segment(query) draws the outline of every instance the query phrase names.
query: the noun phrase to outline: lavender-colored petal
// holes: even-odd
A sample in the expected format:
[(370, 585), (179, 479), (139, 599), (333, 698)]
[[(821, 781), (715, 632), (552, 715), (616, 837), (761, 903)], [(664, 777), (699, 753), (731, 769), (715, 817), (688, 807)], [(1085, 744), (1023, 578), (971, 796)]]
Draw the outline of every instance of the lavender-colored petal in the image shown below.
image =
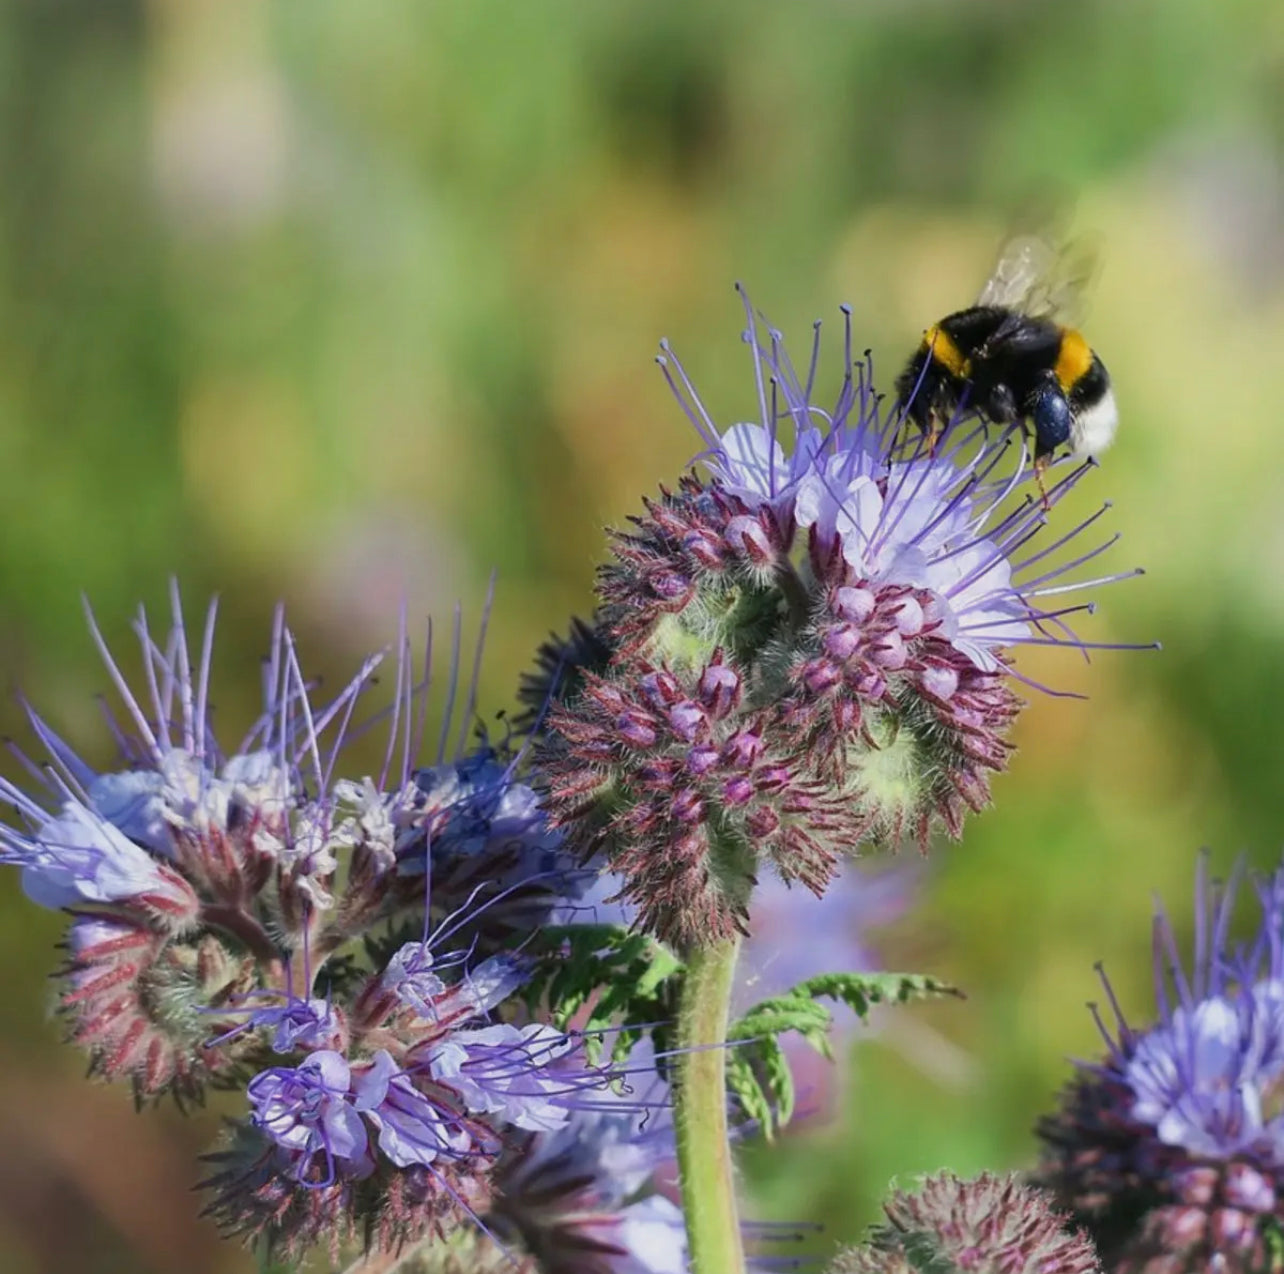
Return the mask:
[(466, 1005), (470, 1016), (479, 1016), (492, 1010), (522, 987), (529, 979), (531, 966), (528, 961), (518, 956), (503, 954), (486, 959), (474, 969), (466, 973), (456, 987), (451, 988), (452, 1009), (461, 1004)]
[(80, 902), (114, 902), (145, 895), (173, 895), (174, 888), (161, 872), (158, 861), (104, 818), (78, 802), (68, 801), (58, 816), (47, 821), (30, 837), (0, 829), (0, 843), (7, 851), (1, 860), (23, 867), (23, 891), (38, 904), (54, 908), (70, 906)]
[(530, 1131), (548, 1131), (562, 1127), (567, 1122), (571, 1100), (578, 1086), (556, 1065), (573, 1050), (573, 1042), (561, 1032), (540, 1023), (519, 1028), (503, 1024), (478, 1030), (457, 1032), (445, 1043), (431, 1050), (426, 1058), (433, 1077), (458, 1093), (470, 1111), (494, 1116), (500, 1121)]
[(469, 1152), (473, 1141), (456, 1119), (446, 1114), (415, 1087), (411, 1076), (397, 1069), (386, 1051), (375, 1056), (373, 1078), (358, 1077), (359, 1107), (377, 1129), (378, 1148), (391, 1162), (401, 1167), (432, 1165), (441, 1156), (459, 1156)]
[(618, 1215), (613, 1228), (612, 1241), (624, 1252), (608, 1259), (613, 1274), (686, 1274), (689, 1267), (685, 1226), (681, 1210), (670, 1200), (660, 1195), (653, 1195), (623, 1209)]
[(433, 958), (424, 943), (412, 942), (404, 945), (390, 957), (382, 976), (383, 983), (404, 1004), (411, 1008), (422, 1018), (432, 1021), (438, 1015), (433, 1003), (446, 992), (446, 983), (432, 970)]
[(165, 780), (154, 769), (100, 774), (91, 783), (88, 790), (89, 803), (96, 812), (131, 839), (153, 852), (168, 857), (172, 855), (172, 842), (169, 827), (165, 819), (162, 795)]

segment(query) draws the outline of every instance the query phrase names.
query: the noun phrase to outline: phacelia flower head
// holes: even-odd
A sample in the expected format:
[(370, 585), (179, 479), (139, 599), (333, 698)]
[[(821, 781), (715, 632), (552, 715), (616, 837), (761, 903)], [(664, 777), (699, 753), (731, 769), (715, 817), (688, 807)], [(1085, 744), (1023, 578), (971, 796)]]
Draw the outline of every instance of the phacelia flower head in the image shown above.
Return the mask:
[(1143, 1030), (1128, 1025), (1111, 996), (1115, 1029), (1102, 1028), (1109, 1050), (1100, 1064), (1083, 1065), (1065, 1092), (1060, 1110), (1039, 1126), (1045, 1150), (1040, 1178), (1092, 1233), (1109, 1268), (1122, 1274), (1188, 1274), (1208, 1270), (1239, 1274), (1271, 1268), (1266, 1256), (1277, 1249), (1284, 1215), (1284, 1116), (1278, 1098), (1284, 1090), (1284, 868), (1254, 882), (1261, 924), (1253, 940), (1237, 944), (1230, 934), (1237, 882), (1224, 889), (1209, 882), (1202, 858), (1196, 885), (1195, 952), (1188, 969), (1181, 958), (1168, 920), (1161, 911), (1155, 921), (1155, 973), (1158, 1021)]
[(1088, 1238), (1067, 1228), (1066, 1219), (1055, 1213), (1044, 1193), (1019, 1182), (1018, 1178), (985, 1174), (973, 1180), (963, 1180), (947, 1172), (923, 1179), (915, 1192), (895, 1192), (884, 1206), (888, 1222), (873, 1229), (866, 1245), (841, 1252), (830, 1267), (831, 1274), (959, 1274), (1100, 1274), (1102, 1268)]
[[(124, 711), (108, 719), (122, 758), (103, 772), (90, 767), (33, 709), (27, 715), (48, 759), (40, 766), (19, 753), (31, 790), (0, 778), (0, 806), (13, 810), (13, 822), (0, 825), (0, 863), (19, 868), (27, 895), (42, 905), (74, 911), (63, 1011), (73, 1037), (89, 1050), (95, 1073), (129, 1079), (139, 1097), (197, 1097), (205, 1080), (239, 1073), (268, 1054), (343, 1047), (349, 1007), (313, 992), (329, 956), (381, 923), (408, 938), (447, 920), (454, 947), (469, 947), (472, 973), (494, 972), (514, 957), (498, 955), (580, 888), (581, 877), (520, 771), (521, 759), (487, 744), (470, 753), (448, 710), (437, 751), (425, 759), (420, 739), (429, 679), (417, 683), (404, 624), (396, 649), (393, 703), (377, 712), (362, 711), (385, 653), (370, 657), (335, 698), (319, 701), (301, 666), (294, 640), (278, 609), (264, 666), (262, 710), (238, 745), (219, 742), (209, 712), (216, 607), (210, 606), (195, 655), (175, 585), (169, 632), (155, 635), (141, 610), (134, 626), (143, 659), (138, 692), (132, 689), (90, 615), (90, 626)], [(388, 722), (383, 764), (376, 775), (339, 776), (348, 738), (381, 719)], [(460, 700), (458, 631), (447, 703)], [(475, 709), (475, 683), (463, 698), (466, 723)]]
[(1067, 626), (1070, 615), (1091, 609), (1070, 595), (1137, 572), (1084, 580), (1077, 570), (1114, 542), (1077, 547), (1102, 510), (1044, 544), (1033, 544), (1053, 509), (1088, 474), (1090, 463), (1071, 470), (1041, 499), (1031, 493), (1031, 466), (1015, 435), (971, 416), (951, 422), (934, 452), (921, 437), (907, 437), (871, 388), (870, 363), (853, 361), (848, 324), (841, 387), (832, 407), (816, 400), (819, 324), (806, 377), (797, 376), (778, 333), (762, 327), (746, 305), (760, 420), (719, 429), (667, 345), (659, 362), (702, 440), (705, 480), (689, 475), (613, 539), (614, 559), (599, 572), (599, 613), (560, 649), (546, 648), (534, 686), (556, 686), (540, 745), (553, 817), (587, 859), (604, 850), (650, 929), (681, 944), (726, 936), (744, 926), (747, 897), (761, 865), (821, 893), (841, 854), (911, 836), (925, 843), (934, 825), (958, 835), (965, 811), (988, 803), (988, 775), (1007, 764), (1007, 729), (1018, 709), (1012, 655), (1023, 644), (1090, 648)]

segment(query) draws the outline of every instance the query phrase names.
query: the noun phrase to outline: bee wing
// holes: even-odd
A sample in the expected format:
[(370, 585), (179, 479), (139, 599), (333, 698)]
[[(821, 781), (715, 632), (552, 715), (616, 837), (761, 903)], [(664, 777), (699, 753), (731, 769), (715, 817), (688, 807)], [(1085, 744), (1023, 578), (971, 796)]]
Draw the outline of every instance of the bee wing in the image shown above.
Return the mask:
[(1010, 239), (1003, 245), (991, 274), (977, 299), (977, 305), (1005, 307), (1029, 313), (1029, 301), (1052, 271), (1057, 255), (1049, 241), (1038, 235), (1022, 234)]
[(1056, 265), (1046, 284), (1047, 308), (1044, 312), (1054, 316), (1064, 325), (1074, 328), (1080, 327), (1086, 315), (1091, 288), (1100, 272), (1102, 249), (1101, 237), (1096, 235), (1084, 235), (1067, 242), (1058, 254)]
[(1098, 240), (1082, 236), (1057, 248), (1051, 239), (1041, 234), (1022, 234), (1009, 239), (1002, 248), (992, 274), (978, 297), (977, 305), (1003, 306), (1034, 317), (1054, 317), (1061, 323), (1071, 327), (1078, 326), (1083, 316), (1087, 293), (1097, 274), (1100, 254)]

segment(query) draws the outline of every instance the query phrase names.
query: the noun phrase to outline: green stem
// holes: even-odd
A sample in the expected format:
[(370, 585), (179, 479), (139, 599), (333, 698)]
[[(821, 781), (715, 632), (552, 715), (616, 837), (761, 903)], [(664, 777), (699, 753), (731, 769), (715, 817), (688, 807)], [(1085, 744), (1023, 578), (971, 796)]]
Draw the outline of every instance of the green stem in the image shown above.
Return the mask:
[(724, 1047), (727, 1033), (730, 995), (739, 946), (739, 938), (689, 952), (678, 1020), (678, 1048), (692, 1050), (679, 1054), (674, 1097), (674, 1114), (684, 1210), (688, 1235), (690, 1266), (693, 1274), (742, 1274), (744, 1264), (728, 1134)]

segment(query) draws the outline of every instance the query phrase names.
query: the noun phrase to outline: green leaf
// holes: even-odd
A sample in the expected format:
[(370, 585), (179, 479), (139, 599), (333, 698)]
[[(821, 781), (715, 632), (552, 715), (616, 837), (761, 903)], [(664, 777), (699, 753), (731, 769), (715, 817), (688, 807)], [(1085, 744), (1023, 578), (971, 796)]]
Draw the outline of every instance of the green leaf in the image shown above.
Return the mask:
[(657, 1052), (665, 1052), (685, 966), (671, 950), (652, 937), (612, 925), (571, 925), (545, 928), (532, 952), (537, 966), (523, 993), (530, 1007), (546, 1007), (558, 1028), (566, 1029), (574, 1020), (587, 1034), (586, 1049), (592, 1061), (601, 1056), (605, 1039), (610, 1038), (612, 1061), (622, 1061), (641, 1037), (649, 1033), (655, 1038)]
[(758, 1124), (768, 1142), (790, 1121), (796, 1101), (792, 1076), (778, 1037), (794, 1031), (819, 1053), (832, 1060), (829, 1032), (832, 1022), (832, 1011), (819, 1000), (826, 999), (848, 1005), (864, 1022), (875, 1005), (898, 1004), (943, 995), (962, 997), (960, 990), (929, 975), (885, 973), (833, 973), (810, 978), (782, 994), (762, 1001), (746, 1012), (728, 1031), (727, 1081), (746, 1118)]

